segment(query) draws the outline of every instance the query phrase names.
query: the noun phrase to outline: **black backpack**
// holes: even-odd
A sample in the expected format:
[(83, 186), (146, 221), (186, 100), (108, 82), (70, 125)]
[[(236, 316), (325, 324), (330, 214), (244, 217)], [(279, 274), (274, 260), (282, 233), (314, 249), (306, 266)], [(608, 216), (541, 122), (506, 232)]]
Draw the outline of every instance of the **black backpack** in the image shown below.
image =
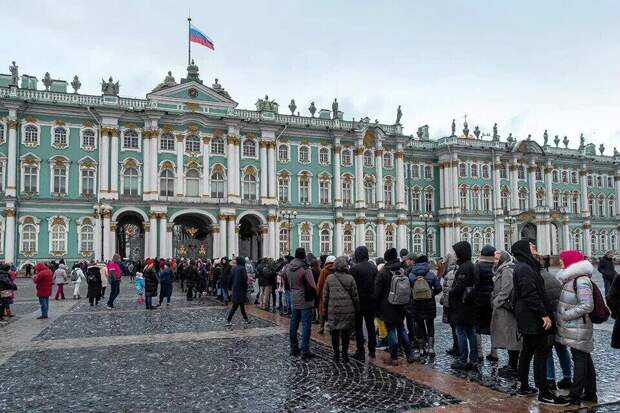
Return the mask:
[(88, 283), (94, 283), (101, 282), (100, 271), (101, 270), (97, 267), (89, 267), (87, 270), (87, 274), (86, 278)]

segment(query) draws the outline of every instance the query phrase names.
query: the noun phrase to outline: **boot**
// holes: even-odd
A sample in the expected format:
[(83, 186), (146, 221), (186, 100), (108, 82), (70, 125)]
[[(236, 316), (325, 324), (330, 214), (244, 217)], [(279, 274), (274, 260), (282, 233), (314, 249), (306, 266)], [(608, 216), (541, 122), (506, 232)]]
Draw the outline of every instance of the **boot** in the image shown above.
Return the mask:
[(436, 355), (434, 348), (434, 341), (435, 343), (434, 337), (430, 337), (428, 338), (427, 347), (427, 355), (428, 353), (429, 357), (434, 358)]
[(426, 357), (427, 355), (426, 339), (417, 339), (417, 348), (421, 357)]

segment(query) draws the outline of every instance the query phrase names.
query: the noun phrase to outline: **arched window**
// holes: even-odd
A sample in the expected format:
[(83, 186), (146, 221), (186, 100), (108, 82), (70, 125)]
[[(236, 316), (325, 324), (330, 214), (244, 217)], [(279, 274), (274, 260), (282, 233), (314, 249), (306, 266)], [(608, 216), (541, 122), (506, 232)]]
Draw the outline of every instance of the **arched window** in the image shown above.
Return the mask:
[(369, 150), (365, 150), (363, 154), (363, 165), (366, 167), (372, 167), (374, 163), (374, 157), (372, 151)]
[(501, 164), (498, 168), (500, 172), (500, 179), (507, 179), (508, 174), (507, 171), (507, 165)]
[(67, 132), (65, 128), (63, 127), (56, 127), (55, 129), (54, 127), (53, 140), (53, 145), (59, 147), (66, 147), (67, 145)]
[(468, 196), (468, 191), (467, 186), (463, 185), (460, 189), (459, 193), (460, 201), (460, 206), (462, 210), (468, 210), (468, 204), (467, 200)]
[(200, 139), (198, 136), (194, 135), (188, 135), (185, 139), (185, 151), (189, 153), (199, 153), (200, 151)]
[(281, 175), (278, 179), (278, 196), (279, 202), (286, 203), (290, 202), (289, 201), (290, 183), (290, 179), (288, 175)]
[(559, 171), (555, 170), (553, 170), (552, 173), (552, 182), (555, 183), (559, 183), (560, 181), (559, 175)]
[(493, 238), (493, 231), (489, 228), (487, 228), (484, 233), (483, 236), (483, 241), (484, 245), (494, 245)]
[(81, 195), (87, 196), (91, 196), (95, 194), (95, 178), (96, 172), (95, 168), (85, 167), (80, 167), (81, 179)]
[(160, 196), (169, 197), (174, 196), (174, 180), (175, 182), (173, 171), (166, 169), (160, 172)]
[(576, 171), (572, 171), (571, 174), (571, 183), (573, 184), (577, 184), (578, 182), (577, 173)]
[(350, 149), (344, 149), (342, 152), (341, 157), (342, 165), (345, 166), (351, 166), (352, 164), (352, 154)]
[(327, 229), (323, 229), (320, 233), (320, 250), (321, 254), (329, 254), (331, 251), (331, 238), (330, 231)]
[(306, 175), (299, 176), (299, 202), (303, 204), (307, 204), (311, 202), (310, 197), (310, 176)]
[(375, 196), (375, 185), (373, 181), (367, 178), (364, 182), (365, 197), (365, 201), (368, 205), (372, 205), (374, 204)]
[(504, 187), (501, 192), (501, 207), (504, 212), (506, 212), (509, 210), (509, 206), (510, 190), (506, 187)]
[(562, 183), (568, 183), (568, 171), (562, 169), (561, 176)]
[(25, 224), (22, 229), (21, 249), (23, 253), (35, 253), (37, 250), (37, 232), (36, 228), (34, 224)]
[(581, 230), (578, 229), (574, 231), (573, 235), (574, 249), (582, 251), (582, 235)]
[(463, 241), (470, 241), (469, 236), (469, 228), (465, 227), (461, 229), (461, 236), (460, 240)]
[[(569, 205), (570, 193), (568, 192), (564, 192), (562, 195), (562, 207), (563, 207), (567, 210), (569, 209)], [(544, 196), (544, 191), (543, 194)]]
[(67, 251), (66, 246), (66, 230), (65, 225), (59, 224), (54, 224), (51, 228), (51, 252), (57, 252), (62, 253)]
[(615, 199), (612, 197), (611, 196), (608, 200), (608, 209), (609, 215), (610, 217), (614, 217), (616, 212), (615, 209)]
[(173, 134), (171, 133), (163, 133), (160, 137), (160, 150), (167, 151), (174, 151), (175, 149), (175, 138)]
[(420, 230), (416, 229), (415, 231), (414, 229), (413, 240), (413, 252), (417, 254), (421, 254), (422, 252), (423, 244), (422, 246), (423, 240), (423, 238)]
[(186, 191), (186, 196), (191, 197), (196, 197), (200, 196), (200, 175), (198, 169), (190, 169), (186, 171), (185, 177)]
[(256, 143), (254, 140), (250, 139), (245, 139), (243, 142), (242, 149), (243, 157), (251, 158), (255, 158), (256, 156)]
[(544, 203), (544, 191), (541, 189), (539, 189), (536, 193), (536, 206), (538, 207), (542, 207)]
[(483, 211), (487, 212), (491, 211), (491, 189), (487, 186), (486, 185), (483, 189), (483, 201), (482, 203)]
[(591, 235), (591, 249), (593, 253), (594, 253), (598, 252), (599, 248), (598, 243), (598, 236), (596, 232), (592, 232)]
[(543, 179), (543, 169), (541, 168), (536, 168), (535, 173), (535, 177), (536, 181), (542, 181)]
[(351, 255), (351, 254), (353, 250), (353, 235), (352, 230), (348, 229), (345, 229), (343, 233), (343, 247), (344, 251), (343, 251), (345, 255)]
[(94, 230), (93, 226), (89, 225), (80, 225), (80, 253), (92, 253), (94, 250)]
[(470, 170), (471, 178), (477, 178), (479, 177), (478, 170), (478, 164), (476, 163), (472, 163), (470, 167)]
[(33, 164), (23, 166), (24, 183), (23, 181), (24, 192), (29, 193), (38, 193), (38, 173), (39, 169), (37, 164)]
[(82, 146), (85, 148), (94, 148), (96, 143), (95, 140), (95, 132), (91, 129), (84, 129), (82, 133)]
[(433, 205), (433, 190), (430, 188), (426, 190), (425, 189), (424, 193), (425, 211), (429, 213), (433, 211), (434, 210)]
[(224, 155), (224, 143), (223, 139), (219, 137), (216, 137), (212, 139), (211, 144), (211, 154), (216, 155)]
[(310, 229), (303, 225), (300, 231), (300, 247), (305, 249), (307, 253), (312, 251), (312, 239)]
[(422, 203), (421, 202), (421, 192), (419, 188), (415, 187), (413, 188), (412, 197), (412, 211), (415, 212), (420, 212)]
[(425, 165), (424, 168), (424, 178), (428, 180), (433, 178), (433, 169), (431, 165)]
[(609, 240), (611, 248), (612, 249), (616, 249), (616, 233), (615, 231), (610, 234)]
[(329, 157), (330, 153), (329, 148), (325, 147), (321, 147), (319, 151), (319, 162), (324, 165), (330, 164), (329, 163)]
[(52, 171), (53, 177), (53, 187), (52, 189), (54, 194), (67, 194), (67, 169), (65, 165), (59, 163), (54, 166)]
[(591, 193), (588, 197), (588, 200), (589, 210), (592, 215), (596, 215), (596, 211), (594, 207), (594, 198), (592, 194)]
[(365, 244), (369, 252), (369, 255), (374, 255), (375, 251), (375, 235), (373, 231), (369, 229), (369, 230), (366, 231), (365, 236)]
[(393, 167), (393, 161), (392, 154), (389, 152), (385, 152), (383, 155), (383, 167), (388, 169)]
[(475, 255), (479, 255), (482, 247), (482, 238), (480, 233), (478, 232), (474, 232), (472, 236), (472, 246), (473, 254)]
[(211, 175), (210, 179), (211, 181), (211, 198), (224, 198), (224, 173), (220, 170), (215, 170)]
[(331, 201), (330, 192), (331, 186), (331, 182), (329, 178), (328, 177), (324, 177), (319, 180), (319, 200), (320, 204), (324, 204), (322, 205), (329, 204)]
[(420, 175), (420, 165), (416, 163), (414, 163), (410, 165), (410, 167), (411, 175), (412, 179), (419, 179)]
[(467, 176), (467, 165), (464, 163), (460, 163), (459, 166), (459, 177), (463, 178)]
[(434, 250), (435, 242), (434, 240), (435, 236), (434, 232), (430, 231), (429, 232), (427, 237), (428, 248), (426, 252), (427, 255), (430, 256), (434, 255)]
[(384, 196), (385, 206), (388, 207), (393, 206), (393, 184), (391, 179), (386, 179), (384, 183)]
[(310, 161), (310, 148), (305, 145), (301, 145), (303, 146), (299, 146), (298, 152), (299, 162), (305, 163), (309, 163)]
[(485, 179), (489, 179), (490, 177), (490, 169), (488, 164), (483, 164), (482, 167), (482, 178)]
[(601, 195), (600, 197), (599, 195), (597, 206), (598, 204), (598, 215), (602, 217), (606, 216), (605, 215), (605, 203), (603, 195)]
[(394, 231), (392, 227), (388, 226), (385, 231), (385, 244), (386, 250), (389, 249), (394, 248)]
[(139, 195), (139, 174), (137, 168), (130, 167), (132, 168), (126, 168), (123, 173), (123, 195), (134, 196)]
[(523, 180), (527, 179), (526, 178), (526, 166), (524, 165), (522, 165), (518, 167), (518, 179)]
[(352, 181), (350, 177), (349, 176), (345, 176), (342, 181), (342, 197), (343, 205), (348, 206), (352, 205)]
[(123, 148), (128, 149), (139, 149), (139, 144), (138, 133), (134, 130), (125, 130), (123, 134)]
[(478, 186), (474, 186), (471, 190), (471, 209), (474, 211), (480, 211), (480, 190)]
[(243, 200), (257, 200), (257, 180), (255, 174), (252, 172), (245, 174), (243, 178)]
[(27, 145), (34, 145), (38, 144), (38, 128), (33, 125), (29, 125), (25, 127), (25, 131), (24, 142)]
[(528, 191), (524, 188), (523, 188), (519, 191), (518, 195), (519, 209), (523, 211), (527, 209), (527, 203)]
[(286, 144), (282, 144), (278, 146), (278, 158), (280, 162), (288, 162), (289, 160), (289, 149), (287, 145)]
[(607, 232), (605, 231), (601, 231), (600, 236), (600, 252), (603, 253), (607, 251), (609, 247), (608, 244), (608, 239)]
[(579, 213), (580, 211), (579, 197), (579, 193), (577, 192), (573, 192), (572, 199), (572, 213), (575, 214)]
[(289, 254), (289, 232), (287, 228), (281, 228), (279, 232), (279, 245), (280, 253), (281, 255), (285, 255)]

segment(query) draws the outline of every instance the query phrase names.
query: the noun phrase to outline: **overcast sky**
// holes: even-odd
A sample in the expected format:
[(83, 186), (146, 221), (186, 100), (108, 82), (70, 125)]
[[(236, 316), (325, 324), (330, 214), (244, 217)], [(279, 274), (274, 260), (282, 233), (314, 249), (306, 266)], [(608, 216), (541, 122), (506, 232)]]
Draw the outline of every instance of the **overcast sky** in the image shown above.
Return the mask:
[(310, 102), (315, 100), (317, 108), (329, 108), (336, 96), (346, 119), (365, 117), (393, 124), (397, 106), (402, 105), (405, 133), (414, 134), (418, 126), (429, 124), (432, 138), (447, 135), (453, 117), (461, 130), (463, 115), (467, 114), (471, 130), (476, 124), (487, 134), (496, 121), (503, 139), (511, 132), (520, 139), (530, 134), (541, 143), (543, 130), (548, 128), (550, 137), (568, 135), (572, 147), (577, 146), (579, 133), (584, 133), (588, 141), (605, 144), (609, 155), (613, 146), (620, 146), (620, 1), (525, 1), (333, 1), (217, 1), (47, 1), (29, 0), (4, 3), (2, 23), (1, 72), (6, 73), (11, 60), (16, 60), (21, 71), (42, 78), (46, 70), (55, 78), (70, 80), (78, 73), (83, 85), (80, 93), (100, 94), (100, 79), (111, 75), (121, 83), (121, 95), (142, 97), (161, 81), (169, 69), (178, 80), (184, 75), (187, 63), (187, 15), (190, 8), (194, 24), (214, 40), (216, 51), (192, 44), (193, 56), (200, 68), (201, 77), (209, 86), (216, 76), (242, 108), (253, 108), (257, 99), (267, 94), (278, 101), (284, 114), (292, 97), (305, 115)]

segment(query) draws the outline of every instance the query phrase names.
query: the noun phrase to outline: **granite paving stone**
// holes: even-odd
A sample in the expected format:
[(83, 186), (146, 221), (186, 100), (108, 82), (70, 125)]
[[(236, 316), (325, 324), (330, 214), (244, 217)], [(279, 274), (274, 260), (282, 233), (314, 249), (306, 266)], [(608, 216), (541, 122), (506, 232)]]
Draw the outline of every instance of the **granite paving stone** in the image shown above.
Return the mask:
[(375, 366), (352, 361), (349, 365), (333, 362), (331, 350), (321, 345), (312, 346), (318, 357), (308, 362), (287, 356), (287, 336), (282, 334), (259, 337), (104, 347), (19, 352), (0, 367), (0, 411), (125, 411), (130, 412), (164, 411), (281, 412), (401, 412), (414, 409), (458, 403), (456, 399)]

